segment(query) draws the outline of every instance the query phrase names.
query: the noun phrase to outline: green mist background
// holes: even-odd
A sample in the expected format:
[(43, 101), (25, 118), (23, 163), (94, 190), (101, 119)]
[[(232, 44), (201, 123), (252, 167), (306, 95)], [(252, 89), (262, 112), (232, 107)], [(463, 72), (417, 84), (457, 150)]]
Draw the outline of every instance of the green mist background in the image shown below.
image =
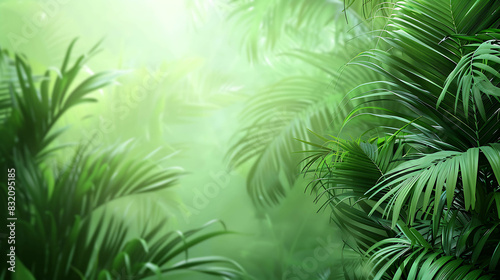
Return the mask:
[[(167, 191), (122, 199), (109, 208), (117, 215), (124, 215), (129, 219), (131, 228), (138, 228), (143, 220), (163, 216), (169, 216), (169, 229), (187, 230), (219, 218), (232, 230), (240, 233), (221, 237), (199, 245), (190, 255), (221, 255), (235, 259), (256, 279), (280, 279), (285, 272), (302, 266), (305, 259), (314, 255), (314, 250), (320, 245), (317, 239), (335, 239), (341, 248), (341, 240), (333, 224), (329, 223), (329, 211), (316, 213), (320, 206), (313, 203), (314, 196), (303, 192), (308, 180), (300, 180), (280, 206), (263, 210), (254, 207), (244, 185), (248, 167), (230, 169), (226, 155), (234, 133), (242, 124), (239, 115), (247, 99), (258, 89), (294, 71), (309, 71), (306, 67), (297, 70), (262, 62), (248, 62), (239, 34), (222, 14), (223, 4), (182, 1), (66, 1), (0, 1), (0, 45), (10, 50), (25, 54), (36, 73), (41, 73), (45, 68), (60, 65), (70, 40), (79, 37), (74, 53), (83, 53), (102, 38), (101, 52), (88, 63), (87, 74), (114, 69), (127, 71), (116, 84), (93, 94), (100, 102), (81, 105), (71, 111), (58, 125), (71, 127), (58, 141), (63, 142), (89, 142), (97, 148), (133, 138), (137, 145), (131, 153), (147, 154), (159, 148), (157, 158), (170, 157), (161, 164), (183, 168), (187, 172), (177, 186)], [(340, 251), (305, 274), (312, 279), (340, 258)], [(179, 275), (176, 279), (213, 279), (208, 276), (191, 274)], [(57, 160), (64, 163), (66, 153), (62, 152)], [(33, 21), (40, 21), (37, 27)]]

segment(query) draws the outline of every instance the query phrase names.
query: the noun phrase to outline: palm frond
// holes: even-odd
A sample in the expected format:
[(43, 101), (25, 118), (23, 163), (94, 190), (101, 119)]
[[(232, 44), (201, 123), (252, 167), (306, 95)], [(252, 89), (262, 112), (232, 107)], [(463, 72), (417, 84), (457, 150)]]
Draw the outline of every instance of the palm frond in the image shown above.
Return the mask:
[(455, 110), (461, 94), (462, 96), (463, 110), (467, 121), (470, 98), (472, 98), (474, 104), (483, 120), (487, 120), (486, 112), (482, 100), (481, 93), (493, 98), (498, 102), (498, 97), (500, 97), (500, 88), (498, 88), (500, 76), (500, 72), (497, 69), (500, 62), (500, 45), (495, 44), (496, 41), (487, 41), (480, 44), (472, 44), (467, 47), (475, 47), (474, 51), (462, 57), (455, 68), (446, 79), (446, 83), (437, 102), (437, 106), (439, 106), (452, 82), (458, 79), (458, 88), (455, 95), (456, 100), (455, 105)]
[[(477, 187), (477, 177), (481, 169), (492, 170), (495, 174), (499, 174), (498, 165), (500, 147), (499, 143), (492, 143), (491, 146), (472, 148), (465, 152), (443, 151), (426, 155), (419, 159), (408, 161), (391, 170), (384, 180), (374, 186), (369, 192), (372, 196), (384, 194), (374, 207), (374, 209), (383, 203), (388, 203), (384, 213), (392, 213), (393, 227), (399, 219), (399, 214), (403, 207), (409, 206), (410, 223), (415, 218), (417, 208), (427, 209), (432, 208), (429, 202), (432, 194), (434, 197), (434, 208), (438, 207), (439, 199), (443, 192), (443, 186), (446, 191), (448, 208), (450, 208), (457, 191), (462, 191), (465, 202), (465, 210), (475, 210)], [(480, 165), (480, 152), (484, 153), (487, 163)]]
[[(285, 53), (286, 57), (296, 60), (296, 64), (310, 68), (313, 74), (305, 75), (290, 75), (263, 89), (250, 99), (242, 113), (242, 121), (246, 125), (240, 128), (235, 138), (239, 139), (229, 148), (229, 156), (233, 166), (239, 166), (247, 162), (253, 162), (247, 181), (247, 187), (251, 196), (258, 204), (268, 205), (276, 204), (280, 198), (284, 197), (287, 189), (293, 185), (300, 169), (297, 152), (307, 150), (307, 144), (294, 139), (300, 139), (310, 143), (310, 130), (317, 131), (328, 131), (333, 134), (344, 133), (349, 133), (355, 130), (361, 130), (367, 126), (360, 123), (358, 128), (347, 131), (342, 131), (342, 116), (348, 113), (351, 105), (345, 106), (343, 99), (346, 89), (354, 86), (358, 82), (376, 78), (369, 72), (355, 67), (344, 69), (345, 63), (357, 49), (367, 44), (359, 38), (351, 42), (339, 42), (338, 48), (343, 45), (347, 48), (325, 53), (306, 50), (296, 50)], [(359, 99), (360, 104), (365, 100)]]
[(116, 71), (95, 74), (77, 85), (73, 85), (80, 70), (95, 50), (97, 46), (93, 48), (89, 54), (80, 56), (72, 66), (69, 65), (71, 51), (76, 40), (70, 44), (61, 68), (53, 82), (51, 72), (47, 70), (39, 83), (35, 80), (30, 66), (22, 57), (16, 56), (15, 63), (16, 73), (19, 84), (19, 90), (13, 89), (12, 96), (14, 101), (9, 117), (5, 120), (5, 124), (1, 129), (1, 133), (6, 136), (2, 150), (7, 159), (11, 149), (16, 145), (15, 139), (23, 139), (21, 149), (27, 149), (33, 155), (37, 155), (47, 148), (63, 130), (53, 130), (56, 123), (67, 110), (81, 103), (88, 102), (95, 102), (96, 100), (88, 96), (92, 91), (110, 84), (116, 78), (122, 74)]
[[(308, 127), (319, 129), (327, 127), (329, 123), (324, 121), (334, 114), (331, 107), (324, 105), (333, 103), (340, 98), (325, 92), (329, 86), (315, 79), (298, 77), (282, 81), (255, 97), (249, 104), (245, 118), (249, 126), (240, 130), (245, 134), (229, 149), (232, 153), (230, 158), (236, 167), (257, 156), (257, 160), (253, 165), (249, 175), (247, 185), (249, 192), (253, 198), (260, 202), (275, 203), (285, 194), (286, 186), (292, 185), (298, 173), (298, 157), (291, 152), (304, 150), (304, 145), (295, 139), (308, 139)], [(279, 173), (288, 175), (287, 182), (279, 182)], [(271, 186), (268, 182), (276, 182)]]
[(370, 260), (376, 273), (374, 279), (494, 279), (492, 273), (497, 265), (496, 255), (492, 258), (480, 254), (490, 254), (498, 245), (498, 241), (491, 236), (496, 232), (497, 224), (474, 226), (474, 221), (462, 218), (455, 213), (447, 215), (446, 222), (440, 229), (440, 238), (431, 240), (427, 232), (422, 229), (407, 226), (402, 223), (398, 225), (400, 233), (398, 237), (382, 240), (370, 248), (367, 253), (371, 254)]
[[(475, 125), (475, 112), (468, 112), (472, 117), (460, 117), (466, 114), (464, 110), (458, 110), (455, 97), (442, 99), (438, 109), (435, 108), (444, 87), (444, 82), (462, 58), (463, 49), (459, 42), (451, 40), (442, 40), (451, 34), (464, 33), (469, 34), (495, 23), (493, 13), (496, 3), (481, 3), (481, 5), (465, 4), (461, 1), (454, 6), (445, 1), (437, 3), (433, 11), (425, 4), (411, 1), (397, 3), (397, 13), (392, 16), (389, 26), (384, 32), (383, 40), (393, 48), (389, 51), (375, 50), (364, 53), (351, 63), (358, 65), (362, 65), (388, 78), (392, 82), (380, 81), (377, 92), (366, 92), (359, 95), (365, 97), (374, 96), (383, 97), (400, 105), (396, 113), (379, 115), (381, 117), (399, 121), (404, 125), (413, 121), (411, 127), (420, 133), (420, 137), (424, 138), (427, 146), (438, 150), (443, 149), (464, 150), (472, 144), (478, 145), (478, 141), (484, 145), (499, 140), (489, 132), (495, 125), (498, 113), (496, 106), (497, 101), (483, 97), (484, 111), (488, 118)], [(479, 18), (488, 19), (477, 26), (469, 25)], [(449, 89), (454, 92), (457, 88), (453, 83)], [(455, 18), (462, 13), (464, 18), (459, 21)], [(445, 130), (448, 135), (442, 135)]]

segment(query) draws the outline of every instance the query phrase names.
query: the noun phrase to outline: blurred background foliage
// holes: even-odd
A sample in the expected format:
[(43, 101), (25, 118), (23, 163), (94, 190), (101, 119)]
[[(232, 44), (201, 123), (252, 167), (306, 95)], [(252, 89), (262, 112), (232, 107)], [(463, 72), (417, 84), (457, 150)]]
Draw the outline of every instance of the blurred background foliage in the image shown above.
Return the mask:
[[(368, 191), (408, 153), (414, 158), (451, 147), (464, 149), (469, 142), (447, 132), (451, 124), (436, 120), (436, 116), (457, 117), (455, 99), (446, 94), (440, 111), (434, 106), (454, 66), (474, 48), (466, 43), (482, 43), (496, 36), (498, 25), (497, 5), (483, 1), (439, 1), (434, 11), (432, 1), (407, 1), (396, 5), (395, 1), (353, 0), (261, 0), (107, 1), (5, 0), (0, 2), (0, 43), (3, 61), (0, 91), (2, 130), (2, 165), (7, 168), (15, 164), (19, 179), (18, 194), (27, 205), (18, 204), (17, 215), (31, 218), (19, 231), (19, 239), (28, 240), (30, 245), (19, 245), (19, 259), (37, 279), (144, 279), (214, 279), (227, 278), (260, 279), (361, 279), (410, 277), (396, 262), (400, 244), (425, 244), (425, 253), (415, 261), (418, 251), (407, 258), (407, 264), (429, 256), (428, 267), (437, 255), (427, 254), (429, 247), (443, 246), (425, 228), (429, 220), (418, 216), (418, 226), (404, 225), (422, 204), (417, 195), (413, 207), (399, 209), (405, 223), (392, 224), (366, 195)], [(76, 106), (61, 107), (68, 99), (61, 98), (58, 106), (45, 103), (57, 99), (60, 81), (70, 75), (74, 85), (92, 80), (91, 92), (78, 95), (69, 101), (83, 101)], [(498, 141), (496, 99), (490, 99), (486, 124), (493, 127), (485, 144)], [(438, 230), (466, 234), (471, 222), (465, 216), (455, 228), (443, 227)], [(72, 39), (78, 38), (68, 63), (77, 65), (73, 74), (63, 65)], [(100, 41), (93, 57), (77, 62), (77, 56), (88, 52)], [(496, 267), (482, 258), (473, 268)], [(437, 275), (441, 277), (461, 264), (455, 262)], [(414, 152), (414, 143), (434, 148)], [(376, 243), (388, 237), (400, 238), (393, 243)], [(479, 235), (496, 230), (488, 227), (475, 230)], [(22, 80), (32, 76), (33, 84), (24, 88)], [(392, 213), (391, 204), (381, 202), (379, 206)], [(53, 90), (44, 99), (44, 82)], [(488, 183), (495, 184), (489, 169), (485, 171)], [(457, 214), (451, 213), (437, 222), (452, 220)], [(449, 240), (443, 254), (448, 254), (453, 246)], [(425, 110), (418, 107), (420, 97), (424, 98)], [(399, 135), (407, 136), (409, 143), (400, 140)], [(350, 182), (367, 180), (353, 187)], [(488, 76), (499, 74), (488, 68)], [(432, 244), (422, 242), (419, 233)], [(451, 261), (437, 258), (436, 263)]]

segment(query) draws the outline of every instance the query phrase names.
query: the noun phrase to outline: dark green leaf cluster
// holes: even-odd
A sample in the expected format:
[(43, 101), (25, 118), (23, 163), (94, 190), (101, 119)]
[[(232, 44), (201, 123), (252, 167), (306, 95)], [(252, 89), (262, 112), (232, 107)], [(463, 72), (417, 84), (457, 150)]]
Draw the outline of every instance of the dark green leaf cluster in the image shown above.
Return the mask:
[[(350, 64), (367, 68), (386, 78), (365, 83), (351, 92), (353, 101), (363, 99), (347, 116), (344, 125), (348, 127), (354, 117), (377, 119), (380, 123), (355, 140), (338, 137), (323, 138), (324, 144), (311, 144), (318, 150), (307, 158), (306, 171), (314, 175), (310, 188), (318, 191), (332, 211), (332, 218), (344, 232), (344, 240), (349, 249), (359, 252), (371, 268), (371, 279), (497, 279), (500, 275), (498, 263), (500, 256), (500, 151), (500, 74), (500, 56), (498, 41), (500, 3), (496, 1), (450, 1), (408, 0), (397, 2), (380, 39), (387, 45), (363, 53), (355, 58)], [(346, 279), (358, 279), (346, 270), (344, 274)]]

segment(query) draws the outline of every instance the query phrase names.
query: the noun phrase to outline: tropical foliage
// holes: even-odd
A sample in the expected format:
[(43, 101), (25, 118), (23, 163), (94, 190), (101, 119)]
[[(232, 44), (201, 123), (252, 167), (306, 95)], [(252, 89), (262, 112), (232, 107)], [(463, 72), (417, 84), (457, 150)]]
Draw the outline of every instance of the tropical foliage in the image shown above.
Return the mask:
[[(318, 191), (332, 211), (332, 218), (344, 232), (344, 240), (350, 249), (367, 258), (372, 271), (369, 279), (496, 279), (499, 275), (498, 261), (500, 257), (499, 229), (500, 215), (500, 141), (499, 62), (499, 3), (495, 1), (441, 1), (409, 0), (396, 3), (380, 39), (389, 47), (368, 50), (356, 57), (348, 67), (363, 67), (384, 77), (361, 85), (351, 92), (351, 100), (366, 100), (346, 116), (345, 127), (349, 127), (351, 119), (378, 118), (380, 124), (355, 139), (335, 136), (323, 138), (324, 143), (312, 144), (317, 149), (307, 160), (306, 171), (312, 173), (315, 178), (310, 187)], [(352, 278), (346, 270), (345, 279)]]
[[(94, 74), (80, 82), (78, 73), (95, 51), (96, 46), (87, 54), (79, 57), (71, 64), (74, 40), (69, 47), (60, 69), (47, 70), (43, 76), (35, 76), (26, 60), (17, 54), (14, 60), (5, 51), (1, 49), (1, 102), (2, 124), (0, 131), (2, 136), (1, 164), (4, 170), (16, 169), (15, 208), (13, 215), (17, 218), (16, 255), (19, 270), (14, 275), (20, 279), (124, 279), (166, 274), (181, 270), (186, 270), (229, 278), (240, 278), (243, 274), (242, 268), (233, 261), (222, 257), (210, 256), (198, 258), (187, 255), (189, 249), (213, 237), (230, 233), (222, 223), (223, 229), (204, 233), (199, 232), (216, 221), (186, 232), (172, 231), (165, 233), (166, 215), (155, 221), (151, 219), (142, 223), (142, 229), (135, 234), (125, 219), (109, 213), (107, 205), (123, 197), (154, 192), (173, 186), (183, 171), (178, 168), (166, 168), (151, 159), (152, 154), (145, 156), (130, 156), (135, 147), (131, 141), (105, 148), (93, 147), (86, 142), (76, 146), (69, 162), (53, 163), (57, 153), (68, 153), (67, 145), (56, 142), (65, 129), (60, 129), (57, 124), (64, 114), (79, 104), (97, 101), (90, 93), (109, 84), (122, 73), (115, 71)], [(7, 200), (6, 172), (2, 176), (2, 199)], [(2, 274), (6, 273), (5, 265)]]
[[(187, 0), (188, 13), (173, 17), (176, 27), (182, 16), (191, 17), (196, 55), (186, 57), (158, 55), (167, 51), (162, 44), (145, 59), (119, 59), (120, 68), (136, 68), (133, 75), (118, 71), (93, 73), (86, 63), (97, 51), (97, 47), (73, 60), (74, 41), (68, 48), (60, 68), (51, 67), (42, 75), (36, 75), (37, 67), (23, 56), (0, 49), (0, 164), (4, 170), (16, 169), (16, 279), (139, 279), (200, 277), (232, 279), (251, 278), (233, 259), (202, 253), (223, 246), (257, 279), (497, 279), (500, 275), (500, 93), (500, 2), (483, 0), (406, 0), (402, 1), (354, 0), (252, 0), (209, 1)], [(184, 207), (198, 213), (193, 219), (203, 224), (190, 231), (174, 231), (168, 227), (166, 210), (154, 204), (171, 199), (166, 192), (187, 172), (172, 165), (171, 154), (183, 141), (181, 156), (192, 155), (191, 169), (204, 179), (192, 181)], [(244, 224), (253, 237), (232, 241), (225, 224), (215, 219), (203, 225), (213, 209)], [(79, 119), (98, 110), (115, 129), (91, 138)], [(315, 194), (319, 209), (327, 212), (336, 226), (330, 226), (306, 206), (302, 190)], [(161, 38), (167, 23), (162, 21), (159, 30), (141, 23), (135, 32), (151, 33), (141, 39)], [(151, 8), (125, 4), (134, 13), (155, 17), (158, 7), (176, 7), (157, 3)], [(236, 197), (233, 186), (244, 183), (255, 207), (251, 209), (246, 196)], [(8, 200), (7, 173), (0, 174), (1, 199)], [(142, 204), (135, 217), (121, 206), (133, 200)], [(229, 175), (220, 156), (222, 150), (236, 171)], [(208, 239), (224, 235), (223, 245), (209, 247)], [(136, 38), (122, 43), (134, 45), (142, 53), (144, 46)], [(67, 138), (68, 122), (79, 130)], [(225, 26), (220, 33), (204, 32), (221, 26)], [(191, 48), (179, 40), (175, 49)], [(211, 115), (201, 121), (193, 123), (195, 117)], [(52, 47), (64, 39), (50, 41)], [(3, 268), (0, 278), (9, 277)], [(233, 35), (224, 34), (229, 26)], [(228, 46), (235, 41), (236, 50)], [(128, 15), (121, 22), (131, 21)]]

